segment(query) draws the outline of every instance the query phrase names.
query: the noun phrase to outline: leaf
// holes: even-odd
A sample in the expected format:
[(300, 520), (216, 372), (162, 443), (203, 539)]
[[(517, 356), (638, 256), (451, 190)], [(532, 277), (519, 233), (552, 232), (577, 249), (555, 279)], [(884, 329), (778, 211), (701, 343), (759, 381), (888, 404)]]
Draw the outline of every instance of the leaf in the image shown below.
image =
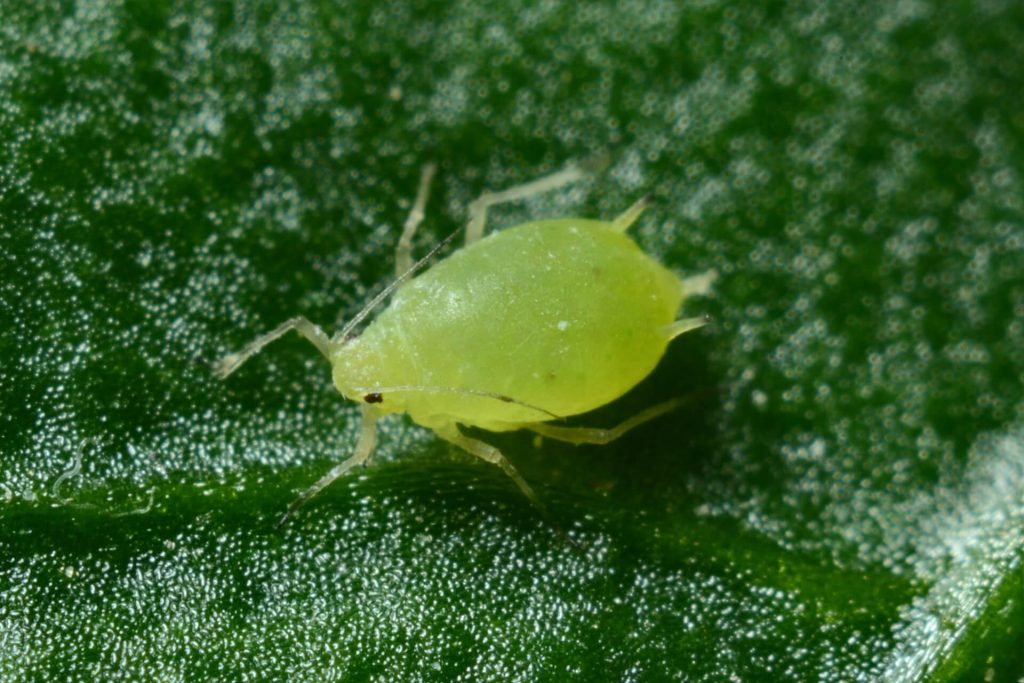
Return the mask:
[[(1024, 674), (1024, 549), (1024, 136), (1024, 15), (1018, 3), (848, 3), (509, 3), (127, 2), (13, 4), (2, 9), (0, 52), (0, 675), (3, 680), (1012, 680)], [(332, 389), (328, 369), (302, 340), (279, 341), (223, 384), (210, 376), (209, 362), (296, 313), (334, 330), (384, 285), (422, 163), (441, 164), (417, 254), (461, 225), (471, 198), (608, 150), (611, 166), (574, 187), (491, 211), (492, 228), (548, 216), (612, 217), (650, 189), (659, 199), (633, 232), (644, 248), (680, 273), (720, 272), (713, 294), (687, 301), (687, 314), (711, 314), (714, 325), (678, 339), (648, 381), (579, 423), (608, 426), (664, 398), (689, 396), (687, 407), (603, 448), (535, 444), (524, 434), (481, 435), (509, 454), (580, 548), (562, 541), (498, 470), (453, 451), (404, 418), (387, 420), (372, 466), (329, 488), (281, 532), (273, 524), (291, 500), (352, 449), (357, 414)]]

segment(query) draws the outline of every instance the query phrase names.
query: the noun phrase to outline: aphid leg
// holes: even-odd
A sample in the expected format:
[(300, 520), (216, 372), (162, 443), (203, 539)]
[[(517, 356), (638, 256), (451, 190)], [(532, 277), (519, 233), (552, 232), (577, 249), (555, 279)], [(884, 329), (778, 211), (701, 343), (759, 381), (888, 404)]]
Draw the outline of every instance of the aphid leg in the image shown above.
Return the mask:
[(653, 202), (653, 194), (648, 193), (612, 221), (612, 225), (617, 231), (622, 232), (627, 230)]
[(290, 504), (286, 512), (279, 521), (277, 525), (279, 527), (286, 523), (300, 508), (321, 491), (356, 466), (365, 464), (369, 461), (376, 443), (376, 431), (377, 413), (364, 405), (362, 413), (362, 420), (360, 436), (352, 456), (338, 464)]
[(684, 296), (702, 296), (710, 293), (713, 285), (717, 278), (717, 272), (713, 269), (697, 275), (685, 278), (680, 281)]
[(464, 436), (454, 423), (435, 430), (438, 436), (479, 458), (500, 467), (516, 484), (525, 496), (538, 508), (543, 511), (545, 510), (543, 506), (532, 489), (508, 460), (497, 448), (478, 440)]
[(677, 398), (650, 407), (610, 429), (592, 428), (563, 427), (540, 423), (524, 425), (525, 428), (541, 436), (578, 445), (583, 444), (596, 444), (603, 445), (615, 440), (642, 424), (681, 407), (685, 399)]
[(411, 210), (406, 220), (397, 246), (395, 259), (396, 267), (396, 277), (399, 277), (411, 268), (413, 262), (411, 254), (412, 250), (412, 240), (418, 228), (424, 217), (424, 211), (429, 195), (430, 184), (436, 171), (436, 163), (430, 162), (423, 166), (421, 173), (417, 194)]
[(704, 326), (711, 322), (711, 317), (706, 315), (701, 317), (683, 319), (675, 321), (669, 328), (669, 340), (673, 339), (682, 334)]
[(485, 192), (469, 204), (470, 221), (467, 227), (465, 243), (468, 245), (482, 237), (485, 226), (487, 209), (494, 205), (528, 197), (549, 191), (569, 183), (577, 181), (585, 175), (585, 170), (576, 164), (571, 164), (562, 170), (533, 181), (511, 187), (499, 192)]
[(515, 482), (519, 489), (552, 526), (559, 538), (575, 549), (580, 550), (579, 546), (573, 539), (569, 538), (558, 523), (540, 501), (532, 489), (508, 460), (498, 449), (481, 441), (464, 436), (455, 424), (451, 424), (434, 430), (437, 435), (473, 455), (498, 466)]
[(238, 351), (224, 356), (214, 364), (214, 373), (222, 379), (226, 378), (243, 363), (258, 352), (265, 346), (293, 329), (297, 331), (314, 345), (326, 358), (330, 359), (329, 350), (330, 342), (327, 336), (320, 327), (312, 323), (303, 317), (295, 317), (282, 324), (270, 332), (260, 336)]

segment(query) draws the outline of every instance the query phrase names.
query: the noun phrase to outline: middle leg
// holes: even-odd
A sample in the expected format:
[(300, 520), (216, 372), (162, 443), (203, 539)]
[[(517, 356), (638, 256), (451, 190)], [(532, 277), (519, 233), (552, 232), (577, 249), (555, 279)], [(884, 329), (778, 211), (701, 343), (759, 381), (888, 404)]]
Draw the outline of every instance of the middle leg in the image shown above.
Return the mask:
[(498, 449), (484, 442), (464, 436), (454, 423), (434, 430), (438, 436), (475, 456), (498, 466), (511, 478), (526, 497), (541, 511), (546, 511), (531, 488), (514, 467)]
[(520, 490), (547, 521), (551, 524), (552, 528), (561, 540), (579, 551), (579, 545), (566, 534), (558, 522), (541, 502), (531, 488), (514, 467), (498, 449), (481, 441), (467, 437), (461, 433), (457, 425), (453, 423), (434, 430), (437, 435), (473, 455), (498, 466), (514, 481)]

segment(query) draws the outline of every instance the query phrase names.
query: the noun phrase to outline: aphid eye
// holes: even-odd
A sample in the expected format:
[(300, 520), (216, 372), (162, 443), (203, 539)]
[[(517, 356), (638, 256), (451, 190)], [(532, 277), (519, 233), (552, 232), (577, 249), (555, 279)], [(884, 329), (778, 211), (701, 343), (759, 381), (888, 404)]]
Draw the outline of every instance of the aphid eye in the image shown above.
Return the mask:
[(364, 402), (373, 404), (377, 403), (383, 403), (383, 398), (382, 394), (378, 393), (369, 393), (364, 396)]

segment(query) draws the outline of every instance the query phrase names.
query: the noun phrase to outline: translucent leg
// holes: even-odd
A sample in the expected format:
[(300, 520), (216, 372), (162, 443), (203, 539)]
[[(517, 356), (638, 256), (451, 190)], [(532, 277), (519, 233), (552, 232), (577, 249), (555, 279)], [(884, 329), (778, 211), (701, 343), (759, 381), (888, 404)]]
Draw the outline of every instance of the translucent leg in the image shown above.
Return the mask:
[(494, 205), (519, 199), (525, 198), (552, 190), (566, 184), (577, 181), (585, 175), (585, 170), (577, 164), (570, 164), (565, 169), (524, 184), (514, 186), (499, 192), (486, 192), (469, 204), (470, 221), (466, 230), (466, 245), (470, 244), (483, 236), (485, 226), (487, 209)]
[(638, 426), (642, 424), (676, 409), (682, 405), (685, 399), (677, 398), (653, 406), (624, 421), (620, 424), (610, 429), (566, 427), (562, 427), (539, 423), (525, 425), (523, 426), (541, 436), (578, 445), (583, 444), (606, 444), (617, 439)]
[(685, 278), (681, 280), (681, 285), (685, 296), (700, 296), (710, 294), (713, 285), (717, 278), (717, 272), (712, 269), (698, 275)]
[(297, 511), (301, 507), (321, 491), (353, 468), (368, 462), (372, 454), (376, 441), (376, 431), (377, 413), (364, 406), (362, 416), (361, 432), (353, 455), (337, 465), (290, 504), (286, 512), (277, 524), (278, 528), (286, 523)]
[(434, 430), (438, 436), (475, 456), (498, 466), (513, 480), (520, 490), (548, 522), (554, 531), (563, 542), (578, 551), (582, 550), (578, 543), (568, 536), (557, 521), (540, 501), (532, 489), (508, 460), (497, 448), (478, 440), (467, 437), (461, 433), (455, 424)]
[(327, 336), (320, 327), (312, 323), (303, 317), (296, 317), (287, 321), (268, 333), (257, 338), (238, 351), (224, 356), (214, 364), (214, 373), (222, 379), (230, 375), (243, 363), (261, 350), (264, 346), (277, 339), (289, 331), (294, 329), (317, 347), (324, 357), (330, 359), (330, 342)]
[(423, 165), (417, 194), (411, 210), (405, 222), (396, 250), (395, 262), (396, 268), (396, 277), (400, 277), (413, 266), (412, 255), (412, 240), (418, 228), (424, 217), (424, 212), (429, 193), (431, 181), (436, 171), (436, 164), (431, 162)]
[(538, 508), (543, 511), (545, 510), (534, 492), (514, 467), (498, 449), (481, 441), (464, 436), (455, 424), (452, 424), (435, 430), (438, 436), (479, 458), (500, 467), (516, 484), (525, 496)]

